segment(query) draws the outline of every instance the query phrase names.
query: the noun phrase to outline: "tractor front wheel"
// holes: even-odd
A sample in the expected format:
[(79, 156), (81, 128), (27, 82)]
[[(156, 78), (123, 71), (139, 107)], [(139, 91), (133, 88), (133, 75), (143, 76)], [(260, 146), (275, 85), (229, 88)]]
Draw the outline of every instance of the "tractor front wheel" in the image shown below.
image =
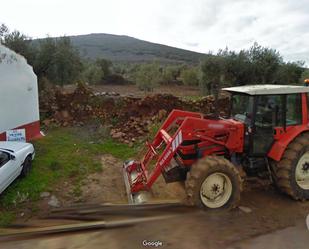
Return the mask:
[(309, 133), (304, 133), (295, 139), (294, 141), (290, 143), (282, 157), (282, 158), (279, 162), (275, 164), (275, 176), (276, 184), (282, 192), (287, 194), (296, 200), (309, 200)]
[(227, 208), (231, 208), (236, 206), (240, 199), (240, 195), (242, 188), (242, 181), (238, 171), (233, 164), (224, 158), (213, 156), (209, 156), (198, 161), (192, 167), (187, 176), (186, 184), (187, 200), (189, 205), (201, 207), (208, 209)]

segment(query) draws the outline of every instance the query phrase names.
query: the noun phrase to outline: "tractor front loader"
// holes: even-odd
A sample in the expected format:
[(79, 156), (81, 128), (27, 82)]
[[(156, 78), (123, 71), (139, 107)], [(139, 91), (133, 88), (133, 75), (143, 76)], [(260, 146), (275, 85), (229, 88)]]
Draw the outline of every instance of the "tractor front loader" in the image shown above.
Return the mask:
[(147, 194), (158, 177), (162, 174), (166, 182), (185, 181), (188, 204), (208, 208), (234, 207), (239, 201), (242, 188), (242, 180), (240, 176), (240, 171), (244, 171), (249, 176), (270, 177), (281, 190), (296, 199), (309, 199), (309, 147), (308, 104), (307, 95), (309, 87), (297, 86), (259, 85), (255, 86), (236, 87), (223, 89), (232, 93), (230, 117), (226, 119), (221, 117), (209, 118), (200, 113), (177, 110), (172, 111), (155, 136), (152, 142), (147, 142), (147, 151), (141, 161), (125, 161), (123, 168), (129, 203), (142, 203), (147, 201)]

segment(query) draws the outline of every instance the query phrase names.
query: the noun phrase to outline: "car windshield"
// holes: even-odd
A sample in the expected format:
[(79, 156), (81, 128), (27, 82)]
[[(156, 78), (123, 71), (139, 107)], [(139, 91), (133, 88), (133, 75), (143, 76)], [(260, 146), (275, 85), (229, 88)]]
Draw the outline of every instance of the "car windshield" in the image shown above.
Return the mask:
[(233, 94), (232, 97), (232, 109), (231, 114), (233, 119), (234, 118), (243, 122), (245, 122), (248, 120), (246, 119), (251, 119), (252, 115), (253, 105), (253, 97), (248, 95), (242, 94)]

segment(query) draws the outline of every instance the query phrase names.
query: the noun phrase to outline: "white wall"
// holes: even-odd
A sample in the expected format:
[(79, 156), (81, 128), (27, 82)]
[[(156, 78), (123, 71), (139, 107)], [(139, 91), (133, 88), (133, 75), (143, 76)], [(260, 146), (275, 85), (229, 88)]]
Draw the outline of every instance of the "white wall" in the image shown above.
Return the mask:
[(37, 78), (31, 66), (27, 64), (25, 58), (19, 55), (0, 44), (0, 133), (1, 133), (7, 130), (15, 128), (19, 126), (34, 122), (39, 120), (38, 90), (37, 82)]

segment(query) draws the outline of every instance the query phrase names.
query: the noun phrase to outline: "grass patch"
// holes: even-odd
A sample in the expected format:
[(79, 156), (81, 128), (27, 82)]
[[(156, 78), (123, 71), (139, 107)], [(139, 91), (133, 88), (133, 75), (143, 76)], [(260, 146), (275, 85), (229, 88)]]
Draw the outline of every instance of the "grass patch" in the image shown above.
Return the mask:
[(0, 227), (4, 227), (10, 224), (15, 218), (15, 214), (12, 212), (7, 211), (5, 212), (0, 212)]
[(160, 123), (162, 122), (156, 122), (154, 123), (150, 126), (149, 133), (147, 136), (147, 138), (150, 142), (153, 139), (159, 130), (163, 123), (164, 122)]
[(132, 157), (136, 154), (137, 147), (131, 148), (127, 145), (115, 142), (109, 138), (105, 138), (106, 133), (101, 130), (93, 130), (85, 128), (55, 128), (49, 131), (46, 137), (34, 142), (36, 152), (36, 156), (34, 161), (32, 170), (26, 178), (18, 179), (1, 195), (0, 202), (0, 208), (1, 212), (0, 219), (0, 224), (6, 224), (14, 218), (10, 219), (12, 210), (21, 209), (24, 203), (35, 202), (40, 198), (40, 193), (46, 191), (53, 192), (53, 187), (62, 180), (72, 182), (76, 186), (73, 194), (80, 195), (81, 182), (86, 175), (102, 170), (100, 159), (100, 155), (107, 153), (123, 160), (127, 158)]
[(200, 101), (206, 96), (185, 96), (181, 97), (183, 100), (188, 101)]
[(128, 145), (116, 142), (111, 139), (109, 139), (104, 142), (100, 144), (95, 144), (94, 146), (95, 150), (103, 152), (103, 153), (110, 154), (114, 156), (123, 160), (125, 160), (135, 155), (138, 149), (137, 150), (137, 146), (133, 147), (129, 147)]

